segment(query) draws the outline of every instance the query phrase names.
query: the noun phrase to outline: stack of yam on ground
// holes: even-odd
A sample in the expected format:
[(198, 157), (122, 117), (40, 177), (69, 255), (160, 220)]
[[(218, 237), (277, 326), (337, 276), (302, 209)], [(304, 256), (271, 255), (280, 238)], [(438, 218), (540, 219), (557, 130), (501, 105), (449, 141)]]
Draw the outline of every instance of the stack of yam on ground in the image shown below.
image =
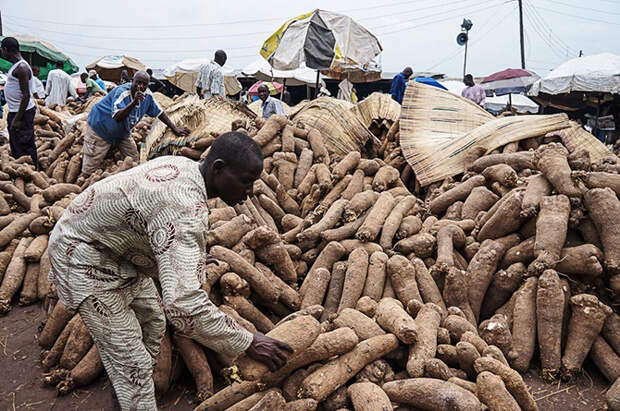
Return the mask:
[[(388, 133), (395, 123), (399, 121), (401, 110), (400, 104), (391, 98), (391, 95), (377, 92), (375, 92), (356, 104), (351, 110), (373, 134), (381, 140), (385, 139)], [(398, 125), (396, 125), (393, 132), (398, 129)]]
[[(610, 408), (618, 405), (620, 348), (617, 305), (620, 300), (620, 265), (618, 253), (620, 212), (618, 160), (614, 155), (594, 162), (586, 150), (569, 151), (560, 137), (542, 135), (504, 145), (492, 153), (470, 158), (466, 171), (427, 186), (411, 189), (402, 178), (406, 168), (400, 148), (394, 141), (376, 158), (363, 158), (358, 150), (339, 155), (327, 143), (328, 137), (316, 129), (276, 115), (266, 120), (240, 121), (227, 127), (248, 132), (264, 152), (264, 170), (250, 199), (232, 209), (218, 199), (209, 199), (210, 229), (206, 234), (209, 253), (220, 262), (208, 266), (203, 288), (213, 302), (250, 332), (260, 331), (293, 345), (286, 367), (273, 373), (247, 357), (226, 358), (178, 334), (169, 325), (155, 369), (154, 380), (158, 392), (166, 391), (179, 377), (174, 359), (179, 357), (194, 380), (198, 409), (364, 410), (369, 409), (475, 410), (539, 409), (533, 396), (521, 375), (540, 363), (540, 376), (550, 383), (573, 380), (589, 361), (613, 384), (605, 395)], [(62, 394), (89, 383), (103, 372), (98, 354), (79, 318), (70, 316), (60, 303), (55, 304), (38, 340), (45, 349), (43, 364), (49, 371), (43, 378)], [(28, 277), (30, 248), (43, 243), (24, 221), (0, 230), (0, 246), (10, 266), (0, 288), (0, 298), (15, 299), (20, 287), (13, 278)], [(4, 170), (10, 183), (0, 186), (9, 205), (8, 214), (37, 219), (18, 191), (36, 178), (20, 171), (25, 159), (9, 160), (19, 171)], [(38, 208), (60, 213), (74, 194), (41, 196), (52, 203)], [(45, 270), (41, 255), (38, 274)]]

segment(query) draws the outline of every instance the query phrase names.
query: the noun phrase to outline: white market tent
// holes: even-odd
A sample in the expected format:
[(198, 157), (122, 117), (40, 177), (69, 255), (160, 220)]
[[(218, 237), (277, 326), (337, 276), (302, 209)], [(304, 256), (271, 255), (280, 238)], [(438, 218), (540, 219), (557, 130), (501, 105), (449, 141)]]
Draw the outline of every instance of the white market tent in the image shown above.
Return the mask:
[[(179, 88), (187, 92), (195, 92), (195, 84), (200, 68), (203, 64), (207, 64), (212, 60), (203, 58), (201, 59), (189, 59), (183, 60), (165, 69), (163, 73), (166, 79)], [(231, 68), (224, 66), (222, 69), (224, 76), (225, 89), (227, 95), (234, 95), (238, 93), (243, 89), (237, 78), (238, 72)]]
[(616, 94), (620, 93), (620, 55), (616, 55), (611, 53), (604, 53), (596, 55), (588, 56), (572, 59), (562, 64), (553, 70), (546, 76), (534, 84), (527, 95), (536, 96), (540, 93), (545, 93), (553, 95), (574, 92), (600, 92)]
[[(241, 70), (242, 74), (250, 77), (254, 77), (258, 80), (267, 81), (276, 81), (282, 83), (286, 82), (286, 85), (293, 86), (305, 85), (314, 86), (316, 83), (316, 71), (305, 67), (293, 70), (274, 70), (265, 59), (260, 58), (249, 64)], [(322, 79), (325, 76), (321, 75)]]
[[(533, 114), (538, 112), (539, 106), (534, 101), (523, 95), (511, 93), (512, 106), (520, 113), (529, 113)], [(486, 97), (485, 104), (486, 109), (497, 112), (503, 110), (508, 105), (509, 99), (508, 95), (499, 96)], [(439, 80), (439, 83), (448, 89), (452, 93), (460, 96), (462, 91), (465, 87), (462, 81), (450, 80)]]

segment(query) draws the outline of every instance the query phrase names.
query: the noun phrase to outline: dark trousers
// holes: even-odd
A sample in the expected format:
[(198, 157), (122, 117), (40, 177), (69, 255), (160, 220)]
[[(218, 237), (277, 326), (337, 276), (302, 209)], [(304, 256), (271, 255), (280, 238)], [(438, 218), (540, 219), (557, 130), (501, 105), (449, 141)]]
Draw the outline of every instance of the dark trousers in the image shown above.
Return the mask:
[(25, 155), (30, 155), (36, 167), (37, 165), (37, 151), (35, 143), (34, 128), (34, 119), (36, 111), (36, 106), (23, 113), (21, 125), (19, 131), (15, 131), (10, 127), (17, 112), (9, 112), (7, 119), (7, 124), (9, 131), (9, 139), (11, 155), (13, 158), (17, 159)]

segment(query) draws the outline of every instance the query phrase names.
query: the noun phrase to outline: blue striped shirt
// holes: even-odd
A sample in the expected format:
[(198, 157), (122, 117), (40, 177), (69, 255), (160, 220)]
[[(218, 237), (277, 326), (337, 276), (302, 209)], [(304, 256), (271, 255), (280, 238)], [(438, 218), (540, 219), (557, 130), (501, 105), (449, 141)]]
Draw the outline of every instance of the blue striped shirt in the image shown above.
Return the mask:
[(145, 100), (141, 102), (134, 108), (126, 119), (118, 123), (113, 117), (116, 113), (130, 104), (132, 100), (131, 91), (131, 83), (127, 83), (116, 87), (100, 101), (92, 107), (87, 120), (91, 128), (103, 139), (107, 142), (114, 144), (130, 136), (131, 130), (142, 118), (146, 114), (152, 117), (158, 117), (162, 111), (153, 97), (152, 93), (148, 89), (145, 93)]

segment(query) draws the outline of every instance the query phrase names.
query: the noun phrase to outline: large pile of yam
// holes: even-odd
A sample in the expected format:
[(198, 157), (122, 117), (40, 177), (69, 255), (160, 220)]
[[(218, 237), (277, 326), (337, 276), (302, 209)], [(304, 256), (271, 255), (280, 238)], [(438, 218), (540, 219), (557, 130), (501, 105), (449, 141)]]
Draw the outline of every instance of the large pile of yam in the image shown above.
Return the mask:
[[(620, 409), (620, 317), (613, 310), (620, 300), (620, 167), (615, 156), (593, 165), (586, 151), (569, 152), (557, 139), (542, 136), (514, 143), (473, 161), (466, 173), (422, 189), (401, 154), (392, 131), (370, 159), (355, 151), (341, 158), (332, 158), (319, 131), (274, 115), (266, 121), (238, 122), (230, 128), (247, 132), (264, 150), (264, 170), (249, 201), (232, 209), (218, 199), (209, 199), (210, 229), (206, 234), (209, 251), (221, 264), (208, 266), (204, 289), (215, 304), (251, 332), (261, 332), (289, 343), (295, 349), (283, 369), (273, 372), (245, 355), (228, 359), (167, 328), (153, 376), (157, 392), (165, 392), (179, 376), (181, 360), (193, 378), (200, 410), (339, 410), (408, 410), (537, 410), (537, 404), (520, 375), (539, 362), (542, 378), (549, 383), (574, 378), (588, 357), (612, 384), (606, 395), (609, 409)], [(45, 382), (56, 385), (60, 395), (91, 382), (104, 372), (97, 351), (79, 315), (70, 316), (60, 302), (53, 305), (53, 292), (43, 279), (50, 265), (45, 253), (47, 234), (72, 198), (95, 180), (54, 172), (66, 160), (68, 167), (73, 158), (65, 148), (56, 150), (69, 133), (47, 155), (51, 172), (36, 172), (26, 159), (11, 159), (4, 150), (0, 188), (7, 206), (0, 212), (8, 222), (0, 232), (0, 310), (7, 311), (13, 299), (27, 303), (48, 296), (51, 314), (38, 339), (44, 351)], [(189, 157), (201, 159), (216, 135), (195, 142)], [(123, 161), (109, 174), (133, 165)], [(72, 144), (80, 140), (74, 129)]]

